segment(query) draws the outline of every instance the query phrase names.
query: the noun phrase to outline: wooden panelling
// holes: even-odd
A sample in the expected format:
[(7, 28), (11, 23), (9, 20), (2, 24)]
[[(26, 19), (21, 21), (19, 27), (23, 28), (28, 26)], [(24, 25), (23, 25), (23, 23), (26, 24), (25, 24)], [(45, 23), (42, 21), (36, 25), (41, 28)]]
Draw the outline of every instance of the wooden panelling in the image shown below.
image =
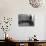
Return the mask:
[(18, 43), (16, 43), (16, 46), (20, 46), (20, 44)]
[(46, 43), (43, 43), (43, 46), (46, 46)]
[(38, 43), (38, 46), (42, 46), (44, 45), (40, 43), (39, 45)]
[(24, 46), (28, 46), (28, 43), (24, 43)]
[(39, 43), (38, 46), (46, 46), (46, 43)]

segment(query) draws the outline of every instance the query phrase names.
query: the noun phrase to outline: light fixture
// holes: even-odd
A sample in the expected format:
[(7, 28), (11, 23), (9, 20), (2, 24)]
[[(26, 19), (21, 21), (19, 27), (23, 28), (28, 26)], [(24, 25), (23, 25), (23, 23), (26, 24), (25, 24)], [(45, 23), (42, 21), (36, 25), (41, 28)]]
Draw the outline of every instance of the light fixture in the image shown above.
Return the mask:
[(43, 3), (43, 0), (29, 0), (30, 5), (35, 8), (36, 8), (40, 7)]

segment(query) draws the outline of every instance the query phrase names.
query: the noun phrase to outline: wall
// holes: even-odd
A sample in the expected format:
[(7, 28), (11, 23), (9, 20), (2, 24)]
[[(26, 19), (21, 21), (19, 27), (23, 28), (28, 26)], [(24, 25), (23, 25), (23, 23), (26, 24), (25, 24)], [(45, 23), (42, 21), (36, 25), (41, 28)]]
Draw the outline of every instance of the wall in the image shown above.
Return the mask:
[[(45, 28), (44, 27), (45, 27), (45, 21), (44, 21), (45, 20), (45, 16), (44, 15), (46, 15), (45, 11), (46, 12), (46, 8), (43, 4), (43, 7), (40, 7), (40, 8), (34, 8), (30, 6), (29, 1), (28, 0), (0, 0), (0, 18), (6, 16), (6, 17), (13, 17), (13, 22), (12, 22), (12, 25), (10, 31), (7, 32), (10, 33), (13, 37), (15, 37), (17, 40), (26, 40), (29, 39), (29, 37), (32, 37), (35, 34), (37, 35), (37, 37), (39, 40), (44, 40), (45, 39), (45, 35), (46, 33), (45, 33)], [(20, 13), (24, 13), (24, 14), (32, 14), (32, 15), (35, 15), (35, 26), (34, 27), (20, 27), (18, 26), (18, 14), (20, 14)], [(0, 31), (1, 32), (0, 35), (2, 35), (2, 33), (4, 34), (3, 31)], [(2, 36), (0, 36), (0, 39), (4, 39)], [(45, 34), (44, 33), (45, 33)]]

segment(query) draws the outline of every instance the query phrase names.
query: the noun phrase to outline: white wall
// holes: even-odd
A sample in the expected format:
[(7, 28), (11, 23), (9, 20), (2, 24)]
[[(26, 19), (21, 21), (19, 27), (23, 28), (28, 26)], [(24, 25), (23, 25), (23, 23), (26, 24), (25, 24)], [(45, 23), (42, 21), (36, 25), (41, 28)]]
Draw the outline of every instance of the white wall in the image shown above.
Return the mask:
[[(13, 35), (13, 37), (16, 37), (17, 40), (27, 40), (29, 37), (32, 37), (35, 34), (37, 35), (37, 37), (39, 40), (45, 40), (46, 38), (45, 38), (45, 35), (46, 33), (45, 33), (45, 28), (44, 27), (45, 27), (45, 21), (44, 20), (45, 20), (45, 16), (44, 15), (46, 15), (46, 9), (45, 6), (39, 8), (34, 8), (30, 6), (29, 1), (28, 0), (0, 0), (0, 15), (1, 17), (6, 16), (7, 17), (8, 16), (8, 17), (13, 17), (13, 22), (12, 22), (12, 25), (11, 28), (9, 32), (11, 34)], [(21, 14), (22, 13), (22, 14), (32, 14), (32, 15), (35, 15), (35, 26), (34, 27), (20, 27), (18, 26), (18, 14)], [(2, 31), (0, 31), (0, 35), (2, 35), (1, 33), (2, 33)], [(2, 39), (2, 36), (0, 36), (0, 39)], [(44, 33), (45, 33), (45, 34)]]

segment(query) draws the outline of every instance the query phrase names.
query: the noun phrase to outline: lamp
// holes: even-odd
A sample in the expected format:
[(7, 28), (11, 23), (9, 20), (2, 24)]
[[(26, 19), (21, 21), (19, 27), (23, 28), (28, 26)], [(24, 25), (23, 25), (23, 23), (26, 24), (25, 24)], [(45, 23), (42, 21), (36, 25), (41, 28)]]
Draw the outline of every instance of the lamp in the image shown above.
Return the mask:
[(39, 7), (43, 4), (43, 0), (29, 0), (29, 4), (34, 8), (38, 8)]

